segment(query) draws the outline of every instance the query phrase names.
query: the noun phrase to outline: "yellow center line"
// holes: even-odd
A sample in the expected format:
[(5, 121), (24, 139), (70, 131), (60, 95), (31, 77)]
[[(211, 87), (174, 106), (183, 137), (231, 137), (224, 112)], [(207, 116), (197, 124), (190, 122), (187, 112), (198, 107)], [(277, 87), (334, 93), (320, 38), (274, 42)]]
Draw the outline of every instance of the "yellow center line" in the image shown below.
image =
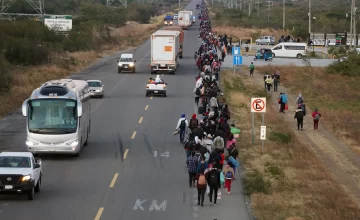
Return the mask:
[(113, 188), (115, 184), (119, 174), (117, 173), (115, 173), (113, 178), (109, 187), (112, 188)]
[(126, 159), (127, 155), (128, 155), (129, 149), (126, 149), (123, 156), (123, 159)]
[(145, 110), (147, 110), (149, 106), (150, 105), (146, 105)]
[(103, 207), (100, 207), (94, 219), (95, 220), (100, 220), (102, 214), (104, 209)]
[(131, 139), (134, 139), (136, 135), (136, 131), (134, 131), (131, 137)]
[(151, 96), (150, 99), (153, 99), (153, 96)]
[(139, 122), (137, 123), (141, 124), (143, 119), (143, 117), (140, 117)]

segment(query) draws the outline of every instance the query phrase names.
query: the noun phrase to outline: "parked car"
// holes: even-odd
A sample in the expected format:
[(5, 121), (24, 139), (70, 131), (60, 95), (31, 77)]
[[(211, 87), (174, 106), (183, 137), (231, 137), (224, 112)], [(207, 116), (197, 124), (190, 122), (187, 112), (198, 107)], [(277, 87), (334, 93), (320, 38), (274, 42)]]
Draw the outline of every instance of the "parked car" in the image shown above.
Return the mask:
[(272, 36), (263, 36), (258, 39), (256, 39), (255, 43), (258, 45), (274, 45), (275, 43), (275, 38)]

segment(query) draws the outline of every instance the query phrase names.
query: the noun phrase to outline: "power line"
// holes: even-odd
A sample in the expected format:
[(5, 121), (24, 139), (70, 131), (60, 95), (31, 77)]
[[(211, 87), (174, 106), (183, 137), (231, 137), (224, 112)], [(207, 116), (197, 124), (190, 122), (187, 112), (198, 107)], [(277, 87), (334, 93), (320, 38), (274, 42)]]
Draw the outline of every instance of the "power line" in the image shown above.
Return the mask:
[(36, 14), (32, 14), (12, 13), (6, 13), (6, 11), (18, 0), (0, 0), (0, 19), (15, 20), (21, 17), (22, 17), (39, 20), (43, 21), (45, 13), (44, 0), (25, 0), (36, 12)]
[(267, 5), (268, 8), (268, 22), (270, 22), (270, 19), (271, 7), (273, 7), (273, 1), (266, 1), (267, 3), (266, 7)]

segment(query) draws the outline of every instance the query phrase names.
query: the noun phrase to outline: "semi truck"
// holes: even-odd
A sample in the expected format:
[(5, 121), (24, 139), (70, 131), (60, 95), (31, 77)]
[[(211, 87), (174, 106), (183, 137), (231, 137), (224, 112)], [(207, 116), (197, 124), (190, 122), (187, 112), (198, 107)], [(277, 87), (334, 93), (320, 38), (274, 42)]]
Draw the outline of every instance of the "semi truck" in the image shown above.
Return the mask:
[(177, 14), (179, 15), (178, 21), (178, 25), (183, 29), (189, 29), (190, 25), (191, 27), (192, 21), (192, 11), (181, 11)]
[(166, 28), (165, 26), (163, 30), (168, 31), (178, 31), (180, 32), (179, 37), (180, 48), (179, 49), (179, 58), (181, 59), (183, 56), (183, 50), (184, 46), (183, 48), (184, 38), (184, 32), (180, 26), (167, 26)]
[(150, 36), (151, 46), (151, 65), (150, 63), (151, 70), (151, 74), (158, 74), (158, 72), (174, 74), (179, 64), (178, 61), (180, 45), (180, 31), (169, 31), (159, 30), (154, 33)]

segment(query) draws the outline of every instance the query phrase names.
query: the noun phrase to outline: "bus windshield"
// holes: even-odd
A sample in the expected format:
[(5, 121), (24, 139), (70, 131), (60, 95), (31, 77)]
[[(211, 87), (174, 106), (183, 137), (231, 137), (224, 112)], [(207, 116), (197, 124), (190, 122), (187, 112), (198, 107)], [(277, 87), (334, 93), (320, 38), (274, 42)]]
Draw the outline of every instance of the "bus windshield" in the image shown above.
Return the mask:
[(66, 134), (75, 133), (77, 129), (77, 108), (75, 100), (63, 99), (40, 99), (29, 101), (29, 113), (28, 122), (29, 132), (33, 133), (42, 134)]

